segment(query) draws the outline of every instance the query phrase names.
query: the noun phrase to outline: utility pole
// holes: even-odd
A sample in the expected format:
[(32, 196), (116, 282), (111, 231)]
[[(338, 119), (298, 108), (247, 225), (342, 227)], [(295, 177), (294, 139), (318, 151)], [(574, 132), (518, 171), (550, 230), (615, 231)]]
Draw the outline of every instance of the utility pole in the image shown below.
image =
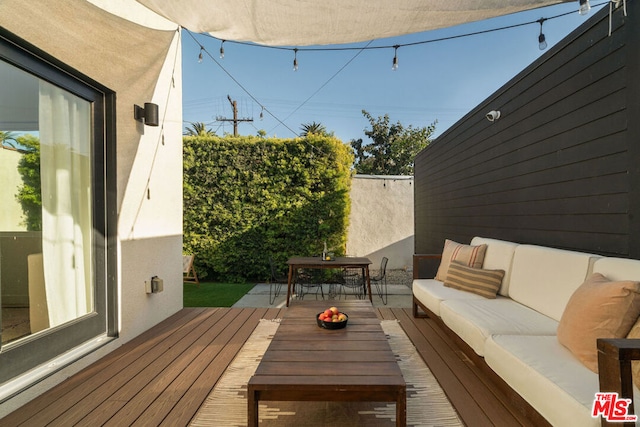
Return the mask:
[(254, 120), (251, 118), (238, 118), (237, 105), (237, 101), (231, 99), (229, 94), (227, 97), (231, 105), (233, 112), (233, 119), (226, 118), (218, 116), (216, 119), (218, 121), (226, 121), (233, 122), (234, 126), (234, 136), (238, 136), (238, 122), (251, 122)]

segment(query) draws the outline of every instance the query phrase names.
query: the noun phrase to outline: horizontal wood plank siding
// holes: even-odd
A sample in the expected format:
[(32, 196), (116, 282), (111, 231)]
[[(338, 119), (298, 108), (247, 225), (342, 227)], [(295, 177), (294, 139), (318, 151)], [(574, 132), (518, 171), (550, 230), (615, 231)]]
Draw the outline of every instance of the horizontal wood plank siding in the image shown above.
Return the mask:
[[(630, 15), (624, 18), (620, 9), (613, 14), (613, 33), (609, 37), (608, 8), (601, 11), (476, 108), (419, 154), (415, 163), (415, 253), (439, 253), (446, 238), (467, 243), (474, 235), (617, 256), (640, 258), (640, 245), (632, 242), (631, 236), (640, 229), (633, 221), (639, 210), (640, 182), (631, 178), (640, 176), (638, 126), (630, 133), (630, 123), (639, 121), (637, 103), (640, 84), (630, 76), (638, 71), (638, 25), (638, 6), (627, 5)], [(501, 110), (501, 118), (491, 124), (484, 115), (491, 110)]]

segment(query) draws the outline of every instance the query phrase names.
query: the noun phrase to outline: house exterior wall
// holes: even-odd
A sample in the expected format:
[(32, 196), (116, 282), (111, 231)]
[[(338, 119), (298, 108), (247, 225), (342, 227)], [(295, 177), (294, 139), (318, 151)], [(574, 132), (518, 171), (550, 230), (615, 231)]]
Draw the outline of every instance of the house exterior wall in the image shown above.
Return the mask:
[[(636, 77), (640, 68), (639, 4), (627, 3), (628, 16), (624, 17), (621, 8), (613, 14), (613, 30), (610, 37), (608, 7), (596, 13), (584, 24), (482, 103), (419, 154), (415, 163), (415, 253), (440, 253), (446, 238), (468, 243), (474, 235), (617, 256), (640, 258), (640, 175), (640, 114), (640, 82)], [(501, 118), (493, 122), (486, 121), (485, 114), (492, 110), (501, 110)]]
[(20, 204), (16, 198), (16, 195), (22, 183), (21, 177), (17, 169), (19, 160), (21, 159), (21, 155), (17, 150), (0, 148), (0, 182), (4, 189), (0, 193), (0, 230), (10, 231), (26, 231), (26, 227), (23, 224), (23, 213)]
[(403, 176), (381, 176), (355, 175), (352, 180), (351, 193), (351, 206), (347, 242), (347, 254), (354, 256), (366, 256), (372, 260), (372, 269), (378, 269), (383, 255), (389, 259), (387, 269), (411, 268), (414, 243), (413, 238), (414, 225), (413, 220), (413, 177)]
[[(117, 278), (109, 278), (117, 282), (117, 338), (72, 363), (0, 405), (0, 418), (176, 312), (182, 308), (182, 101), (180, 33), (175, 26), (159, 22), (156, 29), (146, 28), (110, 14), (88, 2), (68, 0), (46, 1), (7, 0), (0, 3), (0, 25), (32, 45), (115, 92), (116, 98), (117, 208), (117, 253)], [(133, 119), (134, 104), (142, 105), (146, 102), (159, 104), (160, 127), (145, 126)], [(145, 294), (145, 281), (153, 276), (164, 278), (164, 293)]]

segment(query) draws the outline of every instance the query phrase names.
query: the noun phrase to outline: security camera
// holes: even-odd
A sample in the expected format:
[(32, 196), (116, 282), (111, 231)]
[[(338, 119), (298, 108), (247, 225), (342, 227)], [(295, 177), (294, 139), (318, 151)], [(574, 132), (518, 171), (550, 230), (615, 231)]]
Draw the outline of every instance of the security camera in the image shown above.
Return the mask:
[(499, 119), (501, 114), (500, 111), (493, 110), (486, 114), (486, 116), (487, 120), (491, 122), (495, 122), (494, 121)]

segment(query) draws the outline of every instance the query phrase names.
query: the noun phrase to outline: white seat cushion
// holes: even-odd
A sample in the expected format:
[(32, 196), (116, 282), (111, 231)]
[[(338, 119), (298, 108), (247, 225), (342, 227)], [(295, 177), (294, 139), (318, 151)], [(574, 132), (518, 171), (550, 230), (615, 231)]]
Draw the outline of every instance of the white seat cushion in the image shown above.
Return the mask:
[(556, 336), (521, 336), (497, 335), (487, 340), (485, 347), (485, 361), (502, 379), (553, 425), (582, 427), (587, 426), (600, 426), (600, 420), (590, 417), (595, 394), (599, 389), (598, 375), (592, 372), (583, 365), (565, 348), (557, 340)]
[(450, 299), (477, 300), (481, 300), (486, 298), (476, 294), (444, 286), (443, 282), (433, 279), (415, 279), (412, 286), (413, 290), (413, 295), (427, 308), (435, 315), (440, 316), (440, 305), (442, 301)]
[(462, 339), (480, 356), (484, 355), (484, 347), (486, 339), (493, 335), (499, 334), (528, 335), (555, 335), (557, 330), (558, 322), (525, 306), (519, 304), (508, 298), (499, 298), (492, 300), (484, 299), (471, 301), (447, 299), (440, 304), (440, 315), (444, 323)]

